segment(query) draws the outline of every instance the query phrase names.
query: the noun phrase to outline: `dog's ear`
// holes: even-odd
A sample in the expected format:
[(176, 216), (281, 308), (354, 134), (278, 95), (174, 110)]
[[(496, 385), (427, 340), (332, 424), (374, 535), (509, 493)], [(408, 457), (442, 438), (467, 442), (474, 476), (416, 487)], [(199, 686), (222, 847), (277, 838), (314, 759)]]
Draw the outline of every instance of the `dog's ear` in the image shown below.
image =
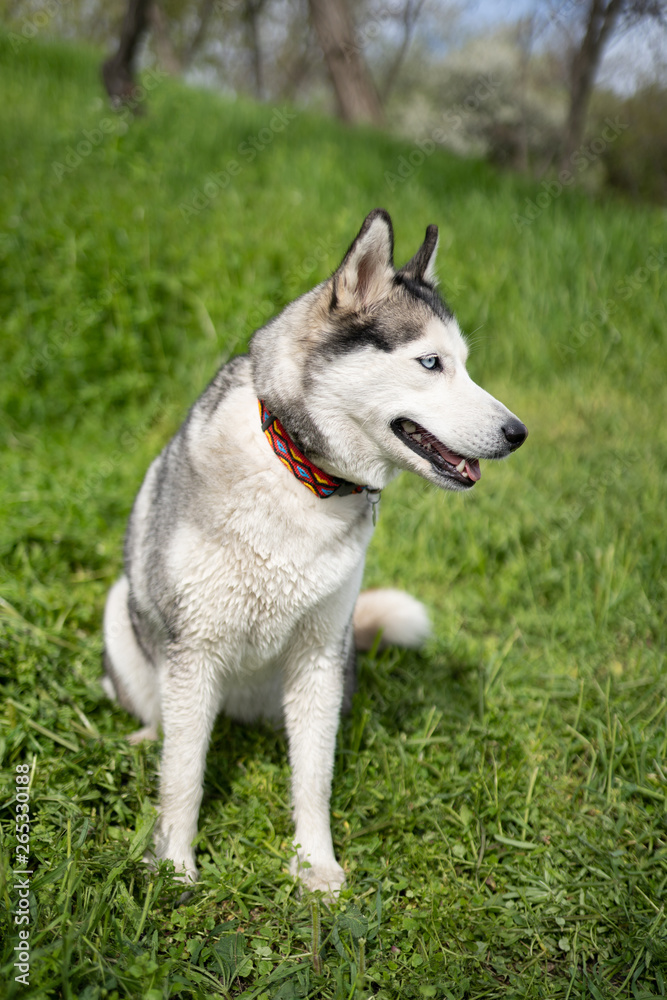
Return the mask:
[(425, 238), (423, 244), (410, 261), (403, 266), (398, 273), (419, 282), (435, 286), (438, 280), (435, 270), (439, 236), (437, 225), (429, 225), (426, 230)]
[(378, 208), (372, 211), (366, 218), (357, 236), (351, 245), (333, 278), (333, 290), (331, 308), (351, 309), (355, 311), (367, 308), (384, 298), (389, 291), (395, 273), (393, 263), (393, 230), (391, 220), (386, 210)]

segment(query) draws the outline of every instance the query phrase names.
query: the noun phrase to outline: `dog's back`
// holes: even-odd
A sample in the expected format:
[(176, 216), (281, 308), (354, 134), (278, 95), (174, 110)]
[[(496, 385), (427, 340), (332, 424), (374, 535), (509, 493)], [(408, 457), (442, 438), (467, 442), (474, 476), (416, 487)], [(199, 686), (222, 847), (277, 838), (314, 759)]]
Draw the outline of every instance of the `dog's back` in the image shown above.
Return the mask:
[(385, 640), (418, 647), (429, 633), (428, 617), (420, 603), (398, 591), (375, 591), (357, 601), (380, 488), (405, 467), (448, 489), (470, 489), (480, 477), (478, 457), (500, 458), (522, 443), (526, 429), (504, 406), (472, 382), (465, 371), (465, 346), (455, 322), (430, 283), (438, 234), (431, 226), (417, 255), (397, 273), (393, 268), (391, 224), (381, 210), (370, 214), (336, 274), (287, 308), (253, 337), (250, 351), (222, 368), (191, 410), (181, 429), (150, 467), (132, 510), (126, 541), (125, 573), (109, 593), (104, 621), (106, 689), (145, 723), (134, 739), (156, 736), (159, 723), (164, 730), (157, 856), (172, 859), (185, 877), (197, 877), (193, 851), (206, 755), (212, 725), (220, 708), (237, 718), (284, 717), (288, 735), (296, 832), (293, 869), (310, 888), (335, 892), (345, 877), (333, 854), (328, 811), (336, 732), (342, 704), (350, 701), (356, 645), (368, 649), (381, 629)]

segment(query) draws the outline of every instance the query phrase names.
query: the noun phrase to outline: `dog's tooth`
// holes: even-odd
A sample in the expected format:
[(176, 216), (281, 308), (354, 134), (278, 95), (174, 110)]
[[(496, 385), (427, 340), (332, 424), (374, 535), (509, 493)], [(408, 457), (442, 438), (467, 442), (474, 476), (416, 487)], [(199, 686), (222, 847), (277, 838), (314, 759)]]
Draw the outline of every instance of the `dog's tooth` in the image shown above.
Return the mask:
[(460, 463), (456, 466), (456, 470), (460, 473), (464, 473), (465, 468), (466, 464), (466, 460), (462, 459)]
[(468, 474), (466, 471), (462, 471), (462, 473), (461, 473), (464, 478), (469, 478)]
[(415, 441), (420, 443), (422, 439), (422, 435), (419, 433), (414, 433), (412, 436)]
[(413, 434), (416, 429), (416, 425), (413, 421), (405, 420), (402, 425), (405, 432), (409, 434)]

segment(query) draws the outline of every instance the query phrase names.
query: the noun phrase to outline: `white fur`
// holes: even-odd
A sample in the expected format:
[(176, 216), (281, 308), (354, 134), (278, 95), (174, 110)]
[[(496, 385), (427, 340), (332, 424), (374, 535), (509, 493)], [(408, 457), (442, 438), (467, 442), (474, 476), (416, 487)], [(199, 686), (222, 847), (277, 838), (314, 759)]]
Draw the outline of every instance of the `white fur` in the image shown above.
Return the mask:
[[(193, 850), (207, 748), (213, 723), (219, 709), (246, 722), (261, 715), (271, 718), (284, 716), (289, 739), (297, 855), (293, 866), (309, 888), (336, 892), (344, 878), (334, 856), (329, 829), (328, 802), (342, 692), (340, 643), (360, 586), (365, 549), (372, 531), (369, 502), (365, 495), (320, 500), (299, 483), (272, 453), (260, 428), (256, 396), (248, 385), (232, 392), (220, 421), (234, 417), (235, 437), (221, 446), (220, 426), (195, 425), (199, 440), (191, 458), (204, 486), (200, 515), (206, 531), (187, 523), (176, 531), (165, 555), (169, 577), (174, 581), (192, 633), (188, 654), (182, 654), (177, 673), (166, 657), (154, 667), (147, 663), (133, 638), (126, 607), (127, 583), (124, 577), (110, 591), (105, 618), (105, 643), (116, 672), (145, 724), (154, 723), (158, 709), (165, 737), (161, 765), (160, 820), (155, 847), (157, 858), (171, 858), (187, 878), (197, 878)], [(138, 564), (135, 575), (135, 596), (139, 604), (149, 603), (146, 568)], [(150, 473), (134, 508), (139, 521), (148, 516), (147, 496), (154, 478)], [(370, 513), (359, 519), (360, 505)]]
[[(501, 427), (514, 415), (500, 402), (474, 382), (466, 372), (467, 347), (455, 319), (445, 322), (434, 316), (426, 326), (422, 337), (386, 353), (368, 347), (332, 360), (321, 378), (315, 373), (311, 390), (313, 408), (319, 413), (328, 438), (337, 442), (338, 473), (355, 482), (364, 481), (381, 489), (403, 468), (442, 486), (427, 460), (405, 448), (390, 428), (391, 421), (399, 415), (404, 415), (424, 426), (453, 451), (469, 457), (494, 459), (508, 454)], [(436, 354), (444, 367), (442, 371), (434, 372), (423, 369), (418, 358)], [(374, 388), (369, 392), (369, 380)]]
[[(113, 663), (121, 667), (120, 679), (128, 697), (145, 726), (145, 730), (140, 730), (141, 738), (156, 738), (160, 715), (159, 691), (155, 683), (155, 672), (138, 646), (130, 624), (127, 601), (129, 590), (127, 577), (123, 576), (112, 586), (107, 599), (103, 624), (106, 649)], [(116, 701), (115, 692), (110, 678), (104, 677), (105, 689)], [(138, 734), (134, 734), (132, 741), (138, 742)]]
[[(160, 724), (164, 734), (160, 781), (160, 817), (155, 840), (156, 857), (172, 859), (185, 879), (196, 879), (194, 848), (207, 749), (215, 717), (220, 710), (245, 722), (261, 716), (284, 720), (288, 738), (295, 830), (292, 869), (307, 887), (335, 895), (345, 878), (334, 854), (329, 819), (329, 802), (352, 614), (359, 648), (371, 648), (379, 631), (381, 644), (421, 645), (431, 632), (424, 606), (401, 591), (379, 590), (359, 596), (366, 549), (373, 531), (370, 500), (366, 492), (322, 499), (312, 494), (273, 453), (260, 426), (257, 398), (279, 397), (287, 412), (306, 395), (317, 439), (325, 444), (322, 468), (345, 479), (380, 489), (403, 468), (452, 489), (427, 460), (409, 449), (391, 430), (391, 421), (407, 417), (429, 428), (448, 448), (468, 457), (501, 457), (511, 450), (502, 432), (510, 411), (469, 379), (465, 369), (466, 348), (456, 323), (427, 312), (421, 335), (386, 351), (368, 345), (317, 356), (318, 338), (326, 336), (329, 310), (372, 312), (392, 288), (391, 229), (387, 214), (372, 212), (334, 278), (292, 304), (253, 338), (252, 359), (240, 359), (219, 397), (203, 394), (181, 431), (149, 469), (134, 506), (127, 540), (127, 572), (109, 592), (104, 621), (105, 645), (121, 702), (128, 704), (144, 724), (134, 739), (154, 737)], [(435, 244), (432, 238), (413, 266), (434, 277)], [(418, 359), (436, 354), (443, 367), (427, 372)]]
[(424, 280), (434, 286), (437, 286), (439, 282), (437, 271), (437, 254), (439, 246), (439, 237), (438, 237), (424, 272)]
[(359, 237), (351, 249), (342, 268), (337, 287), (339, 302), (343, 308), (368, 308), (381, 299), (385, 292), (387, 283), (393, 276), (393, 269), (391, 265), (391, 238), (385, 222), (380, 218), (375, 218), (365, 233)]
[(431, 635), (431, 627), (429, 617), (423, 604), (410, 595), (402, 591), (393, 589), (376, 589), (362, 592), (356, 602), (353, 619), (356, 648), (360, 650), (370, 650), (373, 646), (379, 632), (380, 634), (378, 649), (393, 645), (416, 649), (422, 647)]

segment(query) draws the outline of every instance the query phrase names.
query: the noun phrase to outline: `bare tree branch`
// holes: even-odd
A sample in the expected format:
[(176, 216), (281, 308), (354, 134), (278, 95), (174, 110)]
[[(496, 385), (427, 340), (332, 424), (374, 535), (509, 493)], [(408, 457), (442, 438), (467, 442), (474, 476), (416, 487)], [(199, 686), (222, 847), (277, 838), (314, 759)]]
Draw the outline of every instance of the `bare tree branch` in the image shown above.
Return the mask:
[(384, 81), (380, 88), (380, 98), (385, 107), (391, 91), (395, 85), (400, 68), (406, 55), (425, 0), (405, 0), (401, 18), (403, 29), (401, 43), (386, 73)]
[(628, 27), (647, 17), (663, 20), (667, 11), (665, 0), (588, 0), (583, 38), (573, 54), (570, 66), (570, 97), (568, 115), (565, 127), (560, 169), (568, 169), (573, 155), (583, 142), (587, 111), (597, 70), (606, 44), (622, 18)]
[(185, 46), (180, 60), (181, 64), (185, 68), (189, 67), (192, 63), (204, 40), (211, 16), (215, 8), (216, 0), (203, 0), (199, 16), (199, 23), (196, 31), (193, 37), (187, 46)]

